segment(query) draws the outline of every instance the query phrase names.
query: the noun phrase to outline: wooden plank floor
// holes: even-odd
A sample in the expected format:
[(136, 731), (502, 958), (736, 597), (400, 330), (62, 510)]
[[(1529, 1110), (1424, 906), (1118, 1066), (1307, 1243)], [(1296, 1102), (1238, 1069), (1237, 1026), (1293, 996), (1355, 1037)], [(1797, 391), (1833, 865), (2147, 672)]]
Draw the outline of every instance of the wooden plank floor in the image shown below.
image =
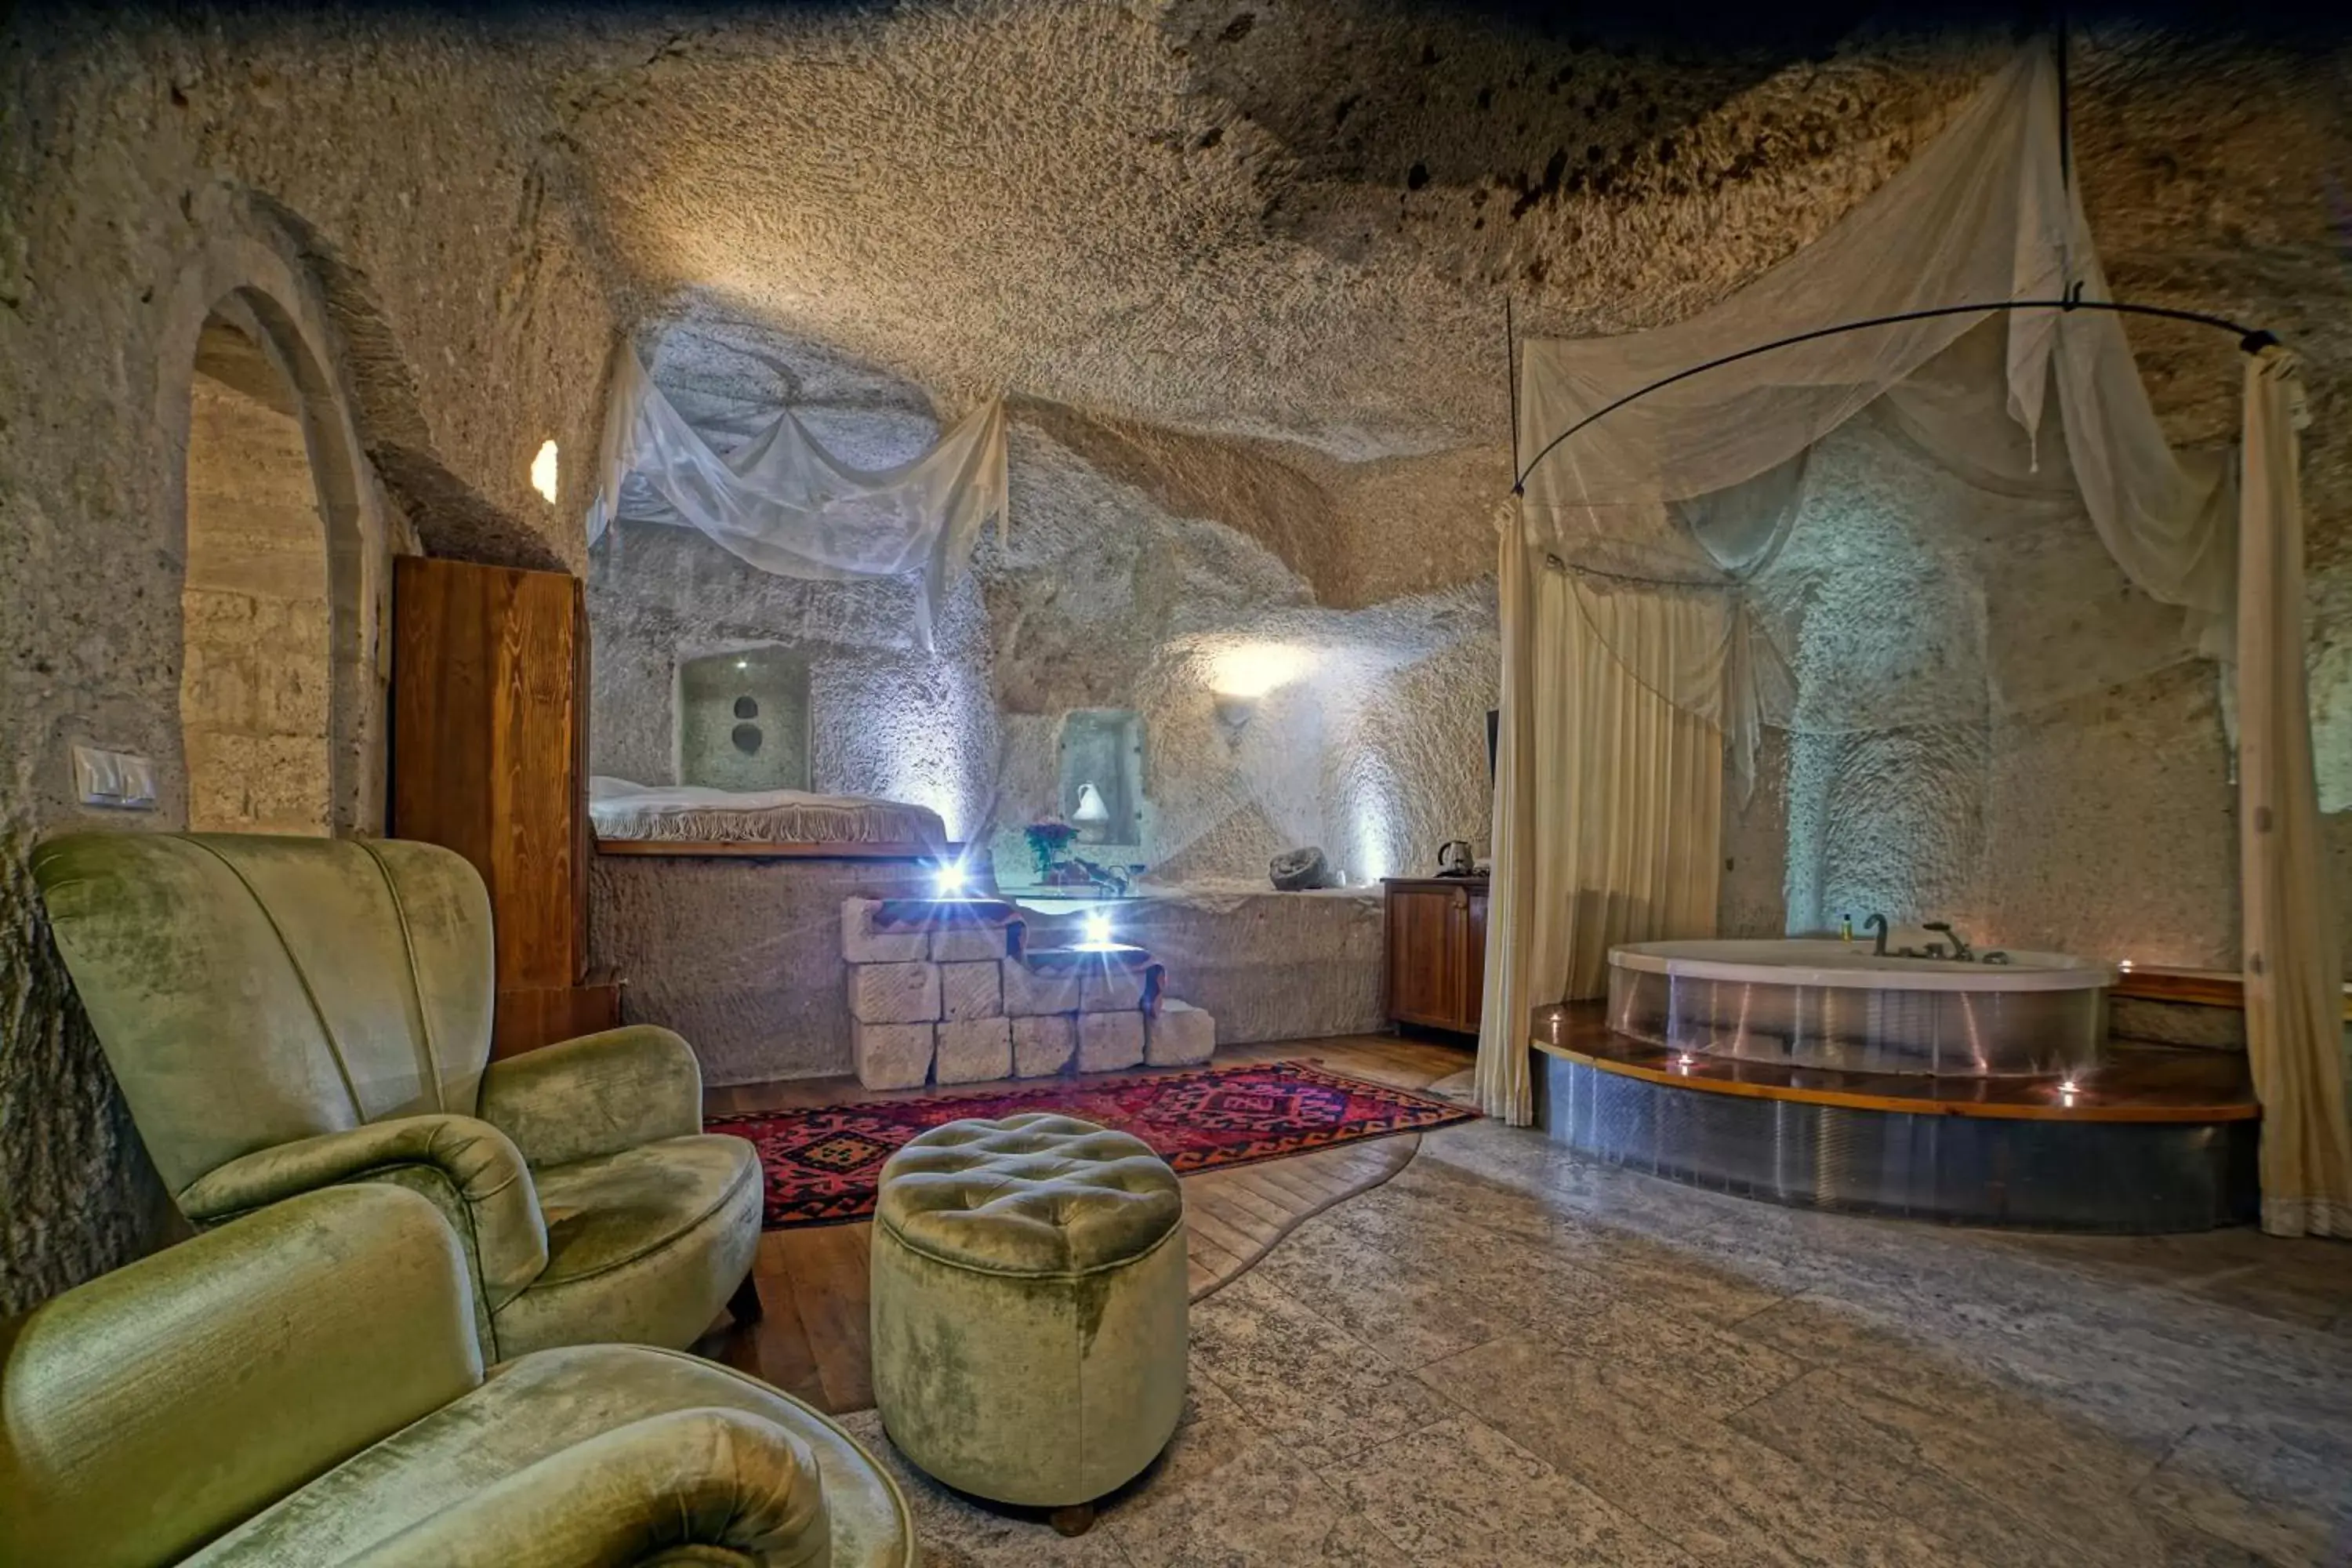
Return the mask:
[[(697, 1348), (833, 1414), (871, 1407), (867, 1277), (870, 1224), (861, 1223), (766, 1232), (753, 1267), (764, 1316), (757, 1324), (717, 1327)], [(1409, 1135), (1349, 1144), (1253, 1164), (1184, 1176), (1192, 1291), (1196, 1300), (1245, 1269), (1297, 1224), (1331, 1205), (1386, 1180), (1412, 1158), (1419, 1137)], [(1325, 1039), (1224, 1047), (1216, 1053), (1218, 1066), (1279, 1060), (1315, 1061), (1347, 1075), (1414, 1090), (1469, 1068), (1473, 1057), (1468, 1046), (1372, 1035)], [(705, 1110), (713, 1116), (876, 1100), (974, 1093), (1035, 1083), (980, 1084), (876, 1094), (845, 1077), (710, 1089)], [(1153, 1076), (1140, 1073), (1102, 1076), (1107, 1079)]]

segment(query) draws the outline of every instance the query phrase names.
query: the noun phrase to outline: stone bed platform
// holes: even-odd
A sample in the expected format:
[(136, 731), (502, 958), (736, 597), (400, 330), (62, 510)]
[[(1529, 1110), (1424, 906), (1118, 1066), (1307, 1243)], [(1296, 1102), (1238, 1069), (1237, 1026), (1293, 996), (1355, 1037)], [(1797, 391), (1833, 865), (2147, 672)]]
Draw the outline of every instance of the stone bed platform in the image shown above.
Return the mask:
[(1142, 1066), (1197, 1066), (1212, 1058), (1216, 1022), (1208, 1013), (1164, 996), (1165, 969), (1145, 948), (1113, 942), (1029, 949), (1026, 917), (1016, 906), (995, 899), (848, 899), (842, 905), (842, 935), (855, 1070), (864, 1087), (877, 1089), (1119, 1070)]

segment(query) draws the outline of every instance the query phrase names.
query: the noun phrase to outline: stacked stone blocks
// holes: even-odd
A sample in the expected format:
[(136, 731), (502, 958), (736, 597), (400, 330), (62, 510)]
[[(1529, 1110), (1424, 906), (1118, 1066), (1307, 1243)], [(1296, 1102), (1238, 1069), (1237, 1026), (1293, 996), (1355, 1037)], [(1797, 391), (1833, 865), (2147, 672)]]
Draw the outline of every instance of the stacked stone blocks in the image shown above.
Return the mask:
[(1147, 970), (1057, 963), (1036, 966), (1023, 951), (1024, 924), (1007, 905), (940, 905), (935, 914), (896, 906), (884, 919), (884, 900), (854, 897), (843, 905), (843, 939), (856, 1073), (866, 1089), (900, 1089), (1158, 1066), (1201, 1065), (1214, 1052), (1214, 1022), (1210, 1015), (1177, 1001), (1161, 1001)]

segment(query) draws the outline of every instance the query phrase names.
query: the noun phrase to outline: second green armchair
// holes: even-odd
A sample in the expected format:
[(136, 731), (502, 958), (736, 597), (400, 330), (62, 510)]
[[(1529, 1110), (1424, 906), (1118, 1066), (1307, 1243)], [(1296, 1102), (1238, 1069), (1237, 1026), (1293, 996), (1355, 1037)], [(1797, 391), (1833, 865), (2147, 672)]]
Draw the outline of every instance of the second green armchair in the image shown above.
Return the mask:
[(41, 845), (34, 866), (56, 938), (153, 1162), (188, 1219), (205, 1227), (310, 1190), (358, 1180), (392, 1183), (425, 1194), (451, 1223), (472, 1267), (478, 1332), (497, 1359), (554, 1345), (618, 1341), (684, 1347), (704, 1331), (746, 1278), (758, 1239), (761, 1195), (758, 1162), (749, 1143), (701, 1133), (699, 1067), (684, 1041), (666, 1029), (623, 1027), (490, 1064), (491, 916), (479, 877), (454, 852), (411, 842), (224, 835), (79, 834)]

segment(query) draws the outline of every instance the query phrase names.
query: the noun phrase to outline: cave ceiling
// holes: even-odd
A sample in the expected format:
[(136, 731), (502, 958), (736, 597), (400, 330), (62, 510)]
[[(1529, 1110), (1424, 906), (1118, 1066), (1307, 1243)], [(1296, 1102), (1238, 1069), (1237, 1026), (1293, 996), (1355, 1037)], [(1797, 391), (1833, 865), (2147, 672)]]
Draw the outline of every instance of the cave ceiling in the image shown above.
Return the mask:
[[(1422, 462), (1454, 491), (1470, 474), (1487, 493), (1457, 502), (1481, 515), (1508, 481), (1505, 298), (1526, 331), (1564, 335), (1637, 330), (1696, 311), (1825, 229), (1905, 160), (2014, 44), (2010, 26), (1828, 10), (1733, 27), (1682, 26), (1671, 6), (1643, 35), (1494, 7), (1206, 0), (1087, 5), (1038, 2), (606, 19), (565, 50), (552, 88), (572, 194), (658, 378), (708, 429), (742, 428), (776, 405), (951, 410), (1000, 389), (1070, 429), (1118, 428), (1118, 458), (1132, 468), (1139, 425), (1277, 455), (1326, 490), (1350, 467), (1402, 464), (1381, 486), (1390, 511)], [(2210, 228), (2261, 232), (2263, 266), (2342, 295), (2326, 219), (2305, 196), (2248, 194), (2232, 161), (2274, 155), (2281, 127), (2248, 123), (2244, 72), (2327, 71), (2276, 48), (2210, 79), (2210, 45), (2118, 26), (2078, 40), (2081, 165), (2098, 226), (2103, 188), (2118, 212), (2109, 270), (2164, 301), (2219, 308)], [(903, 455), (907, 435), (884, 424), (860, 458)], [(2226, 345), (2187, 345), (2189, 370), (2227, 365)], [(2341, 153), (2342, 124), (2290, 127)], [(2154, 200), (2181, 219), (2155, 223), (2121, 203)]]

